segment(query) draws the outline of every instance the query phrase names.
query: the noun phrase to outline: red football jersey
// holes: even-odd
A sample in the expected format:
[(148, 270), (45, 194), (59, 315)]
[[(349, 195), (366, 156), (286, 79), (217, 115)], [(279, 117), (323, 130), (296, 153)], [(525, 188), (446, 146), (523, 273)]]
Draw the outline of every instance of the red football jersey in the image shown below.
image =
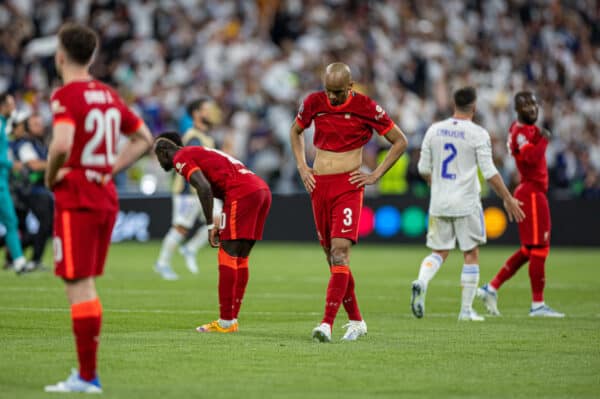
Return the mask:
[(534, 125), (526, 125), (519, 122), (513, 122), (509, 131), (508, 146), (511, 153), (515, 159), (522, 183), (528, 183), (532, 184), (540, 191), (547, 192), (548, 188), (548, 177), (547, 164), (545, 156), (545, 152), (549, 141), (542, 135), (540, 129)]
[(72, 147), (68, 158), (63, 166), (71, 169), (64, 179), (58, 182), (53, 189), (56, 200), (56, 204), (59, 209), (118, 209), (116, 189), (111, 179), (113, 165), (117, 157), (117, 146), (120, 133), (130, 134), (142, 127), (143, 121), (126, 106), (115, 90), (98, 81), (90, 79), (68, 83), (54, 92), (51, 98), (51, 106), (53, 114), (53, 124), (65, 122), (73, 125), (75, 129)]
[(224, 200), (231, 200), (243, 197), (246, 195), (261, 189), (269, 189), (267, 184), (263, 180), (248, 169), (245, 166), (242, 162), (221, 151), (200, 146), (188, 146), (179, 150), (174, 157), (173, 162), (176, 171), (188, 181), (192, 173), (198, 170), (202, 172), (210, 184), (212, 192), (214, 197)]
[(375, 101), (364, 95), (352, 91), (344, 104), (337, 106), (331, 105), (326, 93), (322, 91), (313, 93), (307, 96), (300, 108), (296, 118), (296, 123), (303, 128), (308, 127), (314, 119), (315, 126), (314, 144), (318, 149), (337, 152), (346, 152), (364, 146), (371, 138), (374, 130), (383, 136), (395, 125), (383, 109)]

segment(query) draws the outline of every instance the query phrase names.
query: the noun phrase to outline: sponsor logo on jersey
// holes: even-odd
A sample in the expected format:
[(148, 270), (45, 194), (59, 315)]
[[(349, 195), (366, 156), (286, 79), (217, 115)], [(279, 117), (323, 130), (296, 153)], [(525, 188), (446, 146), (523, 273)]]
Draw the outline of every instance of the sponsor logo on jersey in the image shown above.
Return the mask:
[(377, 114), (374, 119), (377, 121), (383, 117), (384, 117), (385, 113), (385, 112), (380, 105), (377, 104), (375, 109), (377, 113)]
[(183, 163), (177, 162), (175, 166), (175, 167), (179, 173), (181, 173), (183, 168), (184, 168), (186, 164), (185, 162)]
[(522, 134), (518, 134), (516, 138), (517, 143), (519, 148), (528, 143), (528, 141), (526, 137)]

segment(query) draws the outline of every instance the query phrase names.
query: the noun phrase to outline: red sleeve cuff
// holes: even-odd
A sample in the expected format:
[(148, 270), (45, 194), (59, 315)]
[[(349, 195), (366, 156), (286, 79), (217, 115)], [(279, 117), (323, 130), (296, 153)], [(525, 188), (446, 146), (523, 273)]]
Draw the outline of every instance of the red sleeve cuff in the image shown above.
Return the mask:
[(141, 128), (144, 123), (143, 119), (139, 118), (136, 123), (134, 128), (129, 131), (123, 133), (127, 135), (132, 134), (136, 132)]
[(379, 135), (382, 136), (386, 135), (395, 125), (396, 124), (392, 121), (389, 126), (386, 127), (383, 131), (379, 132)]
[(189, 170), (185, 177), (186, 181), (190, 182), (189, 181), (189, 180), (192, 174), (201, 169), (198, 167), (194, 167)]
[(70, 125), (75, 126), (75, 121), (71, 118), (67, 116), (61, 116), (54, 119), (52, 123), (53, 126), (58, 124), (61, 123), (69, 124)]
[(303, 129), (307, 128), (306, 127), (306, 126), (297, 116), (296, 119), (296, 123)]

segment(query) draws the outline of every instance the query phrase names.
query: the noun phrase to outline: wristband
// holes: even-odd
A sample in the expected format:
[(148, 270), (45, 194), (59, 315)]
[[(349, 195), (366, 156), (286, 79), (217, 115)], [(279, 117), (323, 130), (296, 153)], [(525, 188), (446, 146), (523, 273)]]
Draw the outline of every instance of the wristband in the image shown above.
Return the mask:
[(212, 224), (207, 225), (207, 229), (210, 230), (214, 229), (215, 227), (214, 223), (210, 223)]

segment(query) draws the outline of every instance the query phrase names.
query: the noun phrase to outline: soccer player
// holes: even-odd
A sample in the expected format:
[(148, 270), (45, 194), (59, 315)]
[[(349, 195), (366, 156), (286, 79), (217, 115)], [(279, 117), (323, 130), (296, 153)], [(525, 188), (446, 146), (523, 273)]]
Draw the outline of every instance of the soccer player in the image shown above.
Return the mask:
[[(155, 269), (165, 280), (176, 280), (179, 276), (171, 269), (171, 258), (176, 247), (180, 245), (198, 218), (205, 219), (200, 206), (189, 184), (180, 175), (176, 175), (173, 183), (172, 212), (172, 226), (163, 240), (161, 248)], [(214, 103), (209, 97), (202, 97), (193, 101), (188, 105), (187, 110), (193, 121), (193, 126), (183, 135), (182, 140), (184, 146), (192, 145), (196, 146), (200, 145), (209, 148), (215, 148), (214, 139), (208, 135), (208, 129), (211, 125), (210, 116)], [(184, 257), (186, 265), (190, 272), (194, 274), (198, 273), (198, 267), (196, 263), (196, 256), (199, 249), (207, 243), (208, 237), (208, 230), (204, 223), (189, 241), (180, 247), (180, 252)], [(219, 215), (223, 204), (215, 207), (215, 214)]]
[(19, 236), (18, 225), (18, 221), (9, 188), (9, 180), (10, 172), (13, 167), (13, 163), (8, 156), (8, 146), (7, 127), (9, 120), (15, 109), (15, 103), (13, 98), (9, 93), (0, 94), (0, 222), (5, 226), (6, 232), (5, 240), (7, 248), (13, 260), (13, 268), (18, 274), (26, 270), (26, 260), (24, 256)]
[[(48, 165), (45, 183), (55, 194), (54, 233), (55, 274), (63, 279), (71, 309), (72, 323), (79, 363), (79, 370), (74, 370), (66, 380), (44, 388), (48, 392), (76, 392), (97, 393), (102, 391), (97, 372), (97, 353), (102, 314), (102, 307), (96, 291), (95, 278), (102, 274), (118, 209), (117, 193), (112, 177), (144, 154), (152, 145), (152, 136), (145, 124), (123, 102), (116, 91), (91, 77), (89, 67), (98, 44), (96, 34), (86, 26), (69, 23), (62, 26), (58, 33), (58, 44), (55, 56), (55, 65), (64, 85), (53, 93), (51, 100), (53, 116), (52, 139), (49, 146)], [(121, 132), (127, 134), (130, 139), (121, 152), (117, 154), (117, 142)]]
[(512, 196), (506, 187), (493, 162), (490, 137), (486, 130), (472, 121), (476, 108), (476, 90), (472, 87), (464, 87), (454, 93), (454, 113), (451, 118), (435, 123), (428, 129), (423, 140), (418, 168), (419, 172), (431, 187), (431, 194), (429, 210), (429, 226), (427, 236), (427, 247), (432, 248), (432, 253), (422, 260), (417, 280), (412, 283), (411, 309), (416, 318), (422, 318), (425, 311), (425, 296), (429, 283), (458, 241), (459, 248), (464, 253), (464, 263), (461, 275), (462, 297), (459, 320), (481, 321), (485, 320), (472, 309), (472, 303), (475, 296), (479, 279), (479, 255), (478, 246), (487, 242), (480, 196), (480, 188), (477, 171), (479, 166), (484, 177), (502, 200), (510, 220), (523, 221), (524, 214), (519, 205), (519, 201)]
[[(350, 319), (342, 340), (353, 341), (367, 333), (367, 326), (361, 315), (355, 293), (355, 282), (350, 269), (350, 247), (358, 241), (358, 226), (362, 205), (364, 186), (375, 183), (396, 161), (407, 148), (407, 140), (403, 133), (378, 104), (368, 97), (352, 90), (353, 84), (350, 68), (345, 64), (337, 62), (327, 66), (324, 77), (325, 90), (307, 95), (290, 130), (290, 138), (299, 173), (306, 189), (310, 193), (317, 233), (331, 272), (326, 295), (324, 316), (321, 323), (312, 330), (312, 337), (321, 342), (331, 342), (333, 322), (342, 303)], [(374, 130), (393, 144), (381, 163), (369, 174), (359, 170), (362, 164), (362, 148), (371, 138)], [(312, 169), (306, 162), (303, 132), (313, 121), (315, 126), (314, 144), (316, 148), (316, 156)]]
[[(249, 255), (256, 241), (262, 239), (263, 229), (271, 202), (271, 194), (267, 184), (236, 159), (220, 151), (200, 146), (192, 146), (184, 147), (179, 134), (175, 132), (166, 132), (156, 137), (154, 150), (163, 169), (168, 172), (173, 168), (195, 189), (206, 219), (211, 247), (219, 247), (218, 254), (219, 276), (218, 289), (220, 316), (218, 320), (197, 327), (197, 331), (203, 333), (230, 333), (238, 331), (238, 316), (249, 277)], [(223, 201), (223, 211), (218, 230), (213, 222), (213, 205), (215, 197)]]
[(478, 296), (484, 303), (489, 313), (495, 315), (500, 315), (497, 305), (497, 291), (505, 281), (511, 278), (523, 264), (529, 261), (529, 274), (532, 293), (532, 303), (529, 314), (533, 317), (565, 317), (564, 313), (557, 312), (544, 303), (545, 262), (549, 252), (551, 223), (549, 207), (546, 195), (548, 188), (548, 174), (545, 153), (550, 135), (549, 131), (535, 126), (538, 115), (538, 104), (534, 94), (526, 90), (516, 94), (514, 99), (518, 120), (511, 125), (509, 132), (508, 147), (515, 160), (520, 176), (520, 182), (513, 195), (522, 202), (527, 219), (518, 224), (521, 247), (506, 262), (493, 279), (478, 290)]

